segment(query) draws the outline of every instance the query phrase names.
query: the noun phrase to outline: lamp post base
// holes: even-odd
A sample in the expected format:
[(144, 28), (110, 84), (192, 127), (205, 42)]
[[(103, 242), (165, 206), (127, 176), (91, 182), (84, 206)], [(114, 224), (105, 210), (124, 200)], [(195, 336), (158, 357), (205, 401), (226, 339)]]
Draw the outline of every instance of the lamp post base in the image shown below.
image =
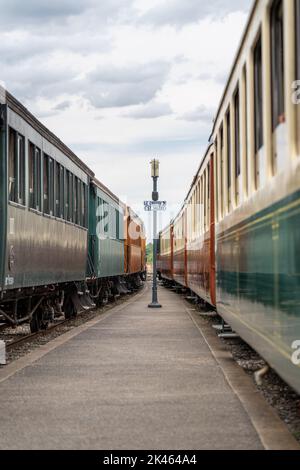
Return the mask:
[(162, 304), (161, 306), (158, 302), (152, 302), (152, 303), (148, 305), (148, 308), (154, 309), (158, 309), (162, 308)]

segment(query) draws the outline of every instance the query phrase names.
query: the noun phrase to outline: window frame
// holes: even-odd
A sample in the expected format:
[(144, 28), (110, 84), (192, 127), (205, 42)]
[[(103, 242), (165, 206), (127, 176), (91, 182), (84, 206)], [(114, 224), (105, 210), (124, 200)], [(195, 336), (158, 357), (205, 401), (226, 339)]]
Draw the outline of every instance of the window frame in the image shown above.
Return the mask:
[(73, 189), (74, 191), (73, 184), (73, 179), (74, 179), (73, 175), (71, 171), (69, 171), (69, 195), (68, 199), (69, 203), (69, 215), (68, 220), (70, 223), (74, 223), (73, 204), (74, 206), (73, 195)]
[(44, 213), (49, 215), (50, 214), (49, 195), (49, 163), (48, 165), (49, 156), (45, 153), (43, 153), (43, 211)]
[[(271, 56), (271, 95), (272, 117), (272, 130), (275, 131), (277, 127), (285, 121), (285, 84), (284, 67), (285, 53), (284, 46), (285, 48), (284, 33), (284, 6), (282, 0), (273, 0), (270, 11)], [(281, 21), (276, 16), (278, 13), (279, 8), (281, 8)]]
[[(7, 174), (8, 196), (9, 201), (24, 207), (26, 206), (26, 147), (26, 140), (24, 136), (13, 128), (14, 127), (8, 126), (8, 153), (7, 158), (8, 170)], [(13, 154), (11, 154), (11, 145), (13, 141)], [(13, 190), (9, 189), (11, 184), (13, 184)], [(10, 166), (13, 161), (13, 167)], [(13, 177), (11, 171), (11, 170), (13, 170)]]
[(35, 144), (28, 140), (28, 204), (30, 209), (35, 210), (41, 213), (41, 151)]
[[(253, 50), (253, 62), (254, 84), (254, 124), (255, 146), (255, 155), (260, 151), (264, 144), (264, 137), (263, 114), (263, 75), (262, 52), (262, 36), (261, 30), (258, 37)], [(255, 171), (258, 169), (256, 167)]]
[(232, 163), (232, 155), (231, 134), (231, 117), (230, 108), (229, 108), (226, 113), (225, 117), (226, 121), (227, 139), (227, 179), (228, 201), (228, 205), (230, 205), (231, 199), (231, 193), (232, 179), (231, 175)]
[[(18, 163), (17, 140), (17, 132), (13, 128), (9, 126), (8, 131), (8, 197), (10, 202), (17, 203), (18, 199)], [(13, 148), (11, 147), (13, 143)]]
[(207, 228), (209, 231), (210, 227), (211, 219), (210, 215), (211, 199), (211, 180), (210, 182), (211, 174), (211, 163), (209, 160), (207, 167)]
[(219, 215), (219, 219), (222, 219), (224, 215), (224, 148), (225, 150), (224, 141), (224, 127), (223, 122), (220, 128), (220, 202), (221, 200), (220, 208), (221, 210)]
[(65, 179), (64, 175), (65, 173), (65, 168), (60, 163), (60, 207), (60, 218), (63, 219), (64, 219), (64, 201), (65, 193), (64, 189)]
[(18, 163), (18, 205), (26, 206), (26, 158), (25, 141), (25, 137), (19, 133), (17, 133), (17, 141)]
[(241, 174), (241, 140), (240, 117), (240, 93), (239, 86), (238, 86), (234, 95), (234, 118), (235, 140), (235, 174), (235, 178), (238, 179)]
[(49, 215), (53, 217), (55, 216), (55, 206), (54, 202), (55, 193), (54, 195), (55, 185), (55, 160), (51, 157), (49, 156), (48, 162), (49, 168), (49, 175), (48, 173), (49, 181)]
[(215, 142), (215, 218), (217, 222), (219, 219), (219, 209), (218, 205), (219, 187), (219, 141), (218, 137), (216, 137)]
[(55, 162), (55, 172), (54, 170), (55, 176), (55, 214), (56, 218), (61, 218), (61, 207), (60, 209), (61, 201), (61, 170), (60, 166), (62, 166), (57, 162)]

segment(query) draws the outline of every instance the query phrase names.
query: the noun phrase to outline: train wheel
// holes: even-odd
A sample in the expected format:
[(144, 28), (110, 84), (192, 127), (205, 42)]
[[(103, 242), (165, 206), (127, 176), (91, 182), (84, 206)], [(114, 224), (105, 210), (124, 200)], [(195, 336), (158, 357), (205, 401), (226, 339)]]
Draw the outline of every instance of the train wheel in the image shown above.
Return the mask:
[(47, 329), (49, 324), (49, 319), (48, 321), (47, 316), (44, 312), (42, 308), (39, 308), (33, 315), (32, 319), (30, 323), (30, 327), (31, 333), (35, 333), (41, 330), (45, 330)]
[(71, 296), (68, 296), (64, 304), (64, 314), (66, 319), (68, 319), (75, 318), (77, 313), (75, 309), (74, 304), (72, 300)]
[(101, 294), (99, 298), (100, 304), (102, 306), (104, 306), (108, 304), (109, 300), (109, 291), (108, 289), (104, 289)]
[(34, 313), (30, 322), (30, 329), (31, 333), (35, 333), (41, 330), (42, 327), (41, 322), (41, 312), (38, 311)]

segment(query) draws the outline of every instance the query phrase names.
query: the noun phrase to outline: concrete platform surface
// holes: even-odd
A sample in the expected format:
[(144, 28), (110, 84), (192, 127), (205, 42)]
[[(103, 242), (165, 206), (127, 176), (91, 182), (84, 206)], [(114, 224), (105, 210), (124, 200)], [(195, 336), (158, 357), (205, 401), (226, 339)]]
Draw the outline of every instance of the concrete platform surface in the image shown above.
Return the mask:
[(263, 445), (240, 400), (227, 381), (218, 363), (188, 312), (182, 299), (171, 292), (160, 288), (159, 297), (164, 307), (160, 310), (149, 310), (147, 306), (151, 290), (147, 288), (130, 303), (117, 308), (85, 330), (63, 342), (43, 356), (19, 370), (0, 383), (0, 449), (127, 449), (262, 449)]

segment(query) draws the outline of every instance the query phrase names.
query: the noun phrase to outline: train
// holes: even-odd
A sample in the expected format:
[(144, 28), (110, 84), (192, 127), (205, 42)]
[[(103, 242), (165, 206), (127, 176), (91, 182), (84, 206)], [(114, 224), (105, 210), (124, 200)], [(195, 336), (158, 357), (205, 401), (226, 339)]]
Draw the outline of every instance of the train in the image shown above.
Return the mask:
[(300, 339), (300, 0), (256, 0), (254, 4), (215, 117), (208, 147), (178, 215), (159, 233), (158, 254), (158, 272), (164, 282), (184, 287), (215, 309), (227, 324), (264, 359), (296, 392), (300, 393), (300, 362), (292, 360), (295, 346)]
[(0, 323), (16, 326), (28, 321), (33, 332), (46, 328), (55, 318), (63, 315), (67, 318), (72, 318), (80, 312), (106, 303), (111, 298), (134, 291), (142, 285), (146, 271), (145, 229), (142, 221), (132, 209), (125, 204), (94, 176), (93, 171), (7, 91), (1, 88), (0, 93)]

